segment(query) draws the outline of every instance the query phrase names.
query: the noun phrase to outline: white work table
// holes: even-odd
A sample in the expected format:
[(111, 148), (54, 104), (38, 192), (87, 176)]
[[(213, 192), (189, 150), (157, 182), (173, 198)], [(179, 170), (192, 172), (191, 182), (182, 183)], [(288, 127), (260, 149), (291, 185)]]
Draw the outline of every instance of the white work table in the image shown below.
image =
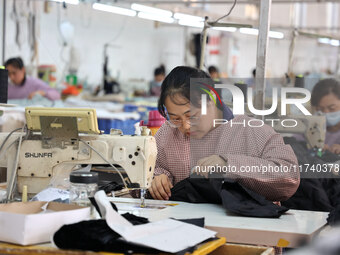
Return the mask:
[[(247, 244), (252, 244), (276, 246), (281, 238), (289, 242), (288, 247), (295, 247), (300, 246), (302, 242), (309, 242), (313, 236), (319, 232), (327, 223), (328, 213), (322, 212), (295, 210), (290, 210), (284, 214), (279, 218), (262, 218), (238, 216), (227, 212), (221, 205), (209, 204), (196, 204), (181, 202), (166, 201), (146, 200), (147, 207), (152, 206), (159, 207), (166, 206), (162, 209), (156, 208), (150, 208), (142, 209), (137, 207), (140, 203), (140, 199), (126, 198), (109, 198), (109, 200), (115, 203), (120, 213), (129, 212), (139, 216), (145, 217), (152, 221), (168, 218), (184, 219), (204, 217), (206, 227), (217, 232), (219, 237), (226, 237), (227, 242)], [(170, 207), (169, 204), (177, 204)]]

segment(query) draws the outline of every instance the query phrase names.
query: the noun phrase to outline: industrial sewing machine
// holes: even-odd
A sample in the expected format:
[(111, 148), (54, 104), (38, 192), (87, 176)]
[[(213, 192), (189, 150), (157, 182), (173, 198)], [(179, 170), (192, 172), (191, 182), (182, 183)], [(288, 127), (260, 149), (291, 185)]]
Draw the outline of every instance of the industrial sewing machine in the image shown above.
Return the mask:
[[(286, 109), (287, 115), (281, 115), (281, 108), (277, 106), (277, 110), (272, 114), (266, 117), (267, 121), (266, 124), (271, 124), (275, 131), (279, 133), (294, 134), (301, 134), (305, 138), (307, 145), (308, 149), (316, 149), (321, 151), (324, 147), (326, 134), (326, 120), (324, 116), (317, 116), (311, 115), (307, 116), (303, 115), (297, 115), (292, 113), (290, 108), (287, 104)], [(265, 108), (268, 109), (272, 106), (272, 98), (265, 98)], [(289, 127), (283, 125), (284, 121), (289, 122)], [(289, 120), (294, 120), (296, 121), (292, 126), (292, 121)], [(251, 116), (249, 111), (247, 108), (247, 113)], [(306, 106), (310, 111), (310, 106)], [(277, 101), (280, 102), (280, 99)], [(296, 124), (296, 126), (293, 125)]]
[(38, 193), (55, 180), (60, 180), (68, 177), (71, 171), (81, 164), (105, 164), (115, 168), (119, 167), (125, 170), (130, 182), (144, 191), (150, 186), (153, 176), (157, 152), (156, 142), (153, 136), (140, 136), (122, 135), (118, 133), (109, 135), (100, 134), (98, 127), (95, 109), (55, 108), (43, 108), (27, 107), (26, 112), (27, 131), (23, 133), (13, 133), (6, 142), (7, 133), (0, 133), (0, 144), (5, 143), (1, 148), (5, 154), (0, 156), (0, 166), (7, 167), (7, 195), (9, 199), (16, 182), (18, 190), (22, 193), (22, 188), (25, 184), (29, 193)]
[[(293, 115), (287, 116), (281, 116), (277, 119), (281, 121), (272, 122), (275, 124), (273, 126), (274, 130), (280, 133), (302, 134), (305, 138), (307, 145), (309, 149), (315, 148), (321, 150), (323, 149), (325, 143), (326, 129), (326, 120), (324, 116), (313, 116)], [(296, 121), (296, 127), (284, 127), (282, 124), (282, 120), (288, 120), (288, 119)]]
[[(286, 111), (287, 115), (281, 115), (281, 108), (277, 106), (277, 110), (268, 118), (271, 119), (277, 119), (278, 121), (273, 122), (273, 127), (275, 131), (279, 133), (300, 134), (304, 136), (306, 142), (309, 149), (315, 149), (322, 150), (324, 146), (325, 142), (326, 130), (326, 120), (324, 116), (317, 116), (311, 115), (307, 116), (294, 114), (294, 109), (292, 109), (290, 105), (286, 105)], [(290, 120), (296, 120), (296, 127), (285, 127), (282, 125), (283, 121), (287, 121)], [(265, 98), (265, 105), (266, 109), (270, 108), (272, 104), (272, 98)], [(312, 111), (310, 103), (304, 105), (310, 112)], [(277, 104), (281, 104), (281, 99), (279, 99)], [(301, 96), (298, 92), (295, 97)], [(292, 93), (289, 94), (292, 96)]]

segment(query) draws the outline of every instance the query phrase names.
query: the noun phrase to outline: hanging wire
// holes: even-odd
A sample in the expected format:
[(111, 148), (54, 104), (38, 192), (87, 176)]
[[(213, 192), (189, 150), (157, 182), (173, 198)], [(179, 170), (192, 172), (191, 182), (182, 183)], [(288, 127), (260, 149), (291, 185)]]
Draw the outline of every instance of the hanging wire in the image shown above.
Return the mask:
[[(20, 136), (19, 137), (16, 141), (18, 140), (18, 145), (15, 157), (15, 160), (10, 178), (9, 179), (6, 192), (7, 192), (6, 197), (6, 201), (7, 203), (10, 202), (13, 197), (14, 191), (16, 185), (17, 177), (17, 173), (19, 160), (20, 150), (22, 143), (22, 141), (26, 138), (28, 134), (26, 125), (24, 125), (21, 130)], [(24, 136), (25, 134), (25, 138)]]
[(222, 19), (230, 15), (236, 4), (237, 0), (234, 0), (234, 2), (231, 8), (227, 14), (217, 19), (215, 22), (216, 23)]

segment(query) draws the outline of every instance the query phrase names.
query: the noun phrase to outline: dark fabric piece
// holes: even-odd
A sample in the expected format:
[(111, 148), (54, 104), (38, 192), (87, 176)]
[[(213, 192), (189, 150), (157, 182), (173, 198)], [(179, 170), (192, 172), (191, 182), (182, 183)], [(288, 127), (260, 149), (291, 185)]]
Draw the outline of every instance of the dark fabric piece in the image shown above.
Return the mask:
[(308, 150), (305, 142), (298, 141), (294, 138), (290, 137), (289, 138), (285, 137), (284, 139), (285, 143), (291, 145), (297, 157), (299, 163), (302, 167), (302, 173), (299, 187), (295, 194), (288, 200), (282, 202), (282, 205), (292, 209), (318, 211), (331, 212), (327, 220), (329, 224), (335, 224), (340, 221), (340, 181), (339, 177), (332, 174), (322, 175), (323, 178), (310, 178), (311, 177), (318, 177), (310, 175), (304, 176), (309, 178), (304, 178), (303, 174), (305, 174), (306, 166), (303, 164), (309, 164), (309, 168), (313, 165), (331, 163), (340, 160), (339, 156), (328, 151), (324, 152), (321, 157), (317, 156), (312, 150)]
[(109, 183), (107, 183), (98, 187), (98, 190), (104, 190), (105, 193), (109, 193), (113, 191), (117, 191), (123, 189), (124, 187), (124, 185), (120, 183), (118, 183), (114, 181), (113, 181)]
[[(202, 178), (187, 178), (177, 183), (171, 190), (171, 197), (168, 199), (171, 201), (181, 201), (193, 203), (208, 203), (221, 204), (222, 202), (221, 198), (219, 194), (211, 185), (206, 179)], [(208, 184), (208, 189), (207, 187)]]
[(190, 224), (200, 227), (204, 227), (205, 225), (205, 218), (194, 218), (190, 219), (174, 219), (176, 220)]
[(279, 217), (289, 209), (279, 206), (241, 185), (233, 180), (223, 179), (188, 178), (176, 184), (171, 190), (171, 195), (170, 200), (175, 201), (181, 201), (195, 203), (206, 203), (223, 204), (223, 207), (230, 212), (245, 216), (260, 217), (268, 217), (275, 218)]
[(301, 179), (306, 178), (314, 178), (318, 179), (323, 178), (323, 179), (328, 178), (340, 178), (336, 176), (330, 172), (325, 173), (321, 173), (316, 171), (311, 171), (313, 165), (315, 168), (317, 165), (321, 165), (334, 162), (340, 160), (339, 156), (328, 151), (323, 152), (323, 154), (320, 158), (317, 154), (317, 151), (313, 149), (307, 149), (307, 145), (306, 142), (297, 140), (293, 137), (284, 137), (285, 144), (289, 144), (292, 148), (298, 160), (299, 166), (301, 166), (300, 177)]
[(331, 226), (339, 226), (340, 222), (340, 205), (336, 205), (330, 212), (328, 216), (327, 221)]
[(244, 187), (238, 183), (234, 181), (225, 181), (222, 187), (220, 195), (221, 195), (222, 201), (223, 206), (229, 211), (240, 215), (254, 217), (259, 217), (278, 218), (289, 209), (285, 207), (277, 205), (272, 202), (267, 200), (262, 196)]
[[(91, 203), (95, 208), (98, 213), (99, 213), (100, 217), (102, 217), (100, 210), (96, 201), (94, 197), (89, 197), (89, 199)], [(114, 203), (111, 203), (111, 205), (114, 211), (115, 210), (117, 213), (118, 211), (118, 209)]]
[[(129, 243), (121, 239), (119, 239), (120, 235), (113, 231), (107, 224), (105, 220), (91, 220), (89, 221), (83, 221), (78, 223), (62, 226), (54, 235), (53, 240), (57, 247), (63, 249), (77, 249), (81, 250), (104, 251), (112, 251), (116, 252), (129, 253), (129, 251), (144, 253), (159, 253), (159, 251), (155, 249), (143, 247)], [(126, 213), (126, 214), (121, 215), (134, 225), (138, 225), (150, 222), (145, 218)]]
[[(159, 250), (129, 243), (122, 239), (120, 235), (112, 230), (107, 224), (106, 221), (101, 219), (102, 220), (96, 220), (84, 221), (73, 224), (63, 226), (53, 235), (53, 240), (57, 247), (63, 249), (73, 249), (97, 251), (104, 251), (128, 254), (139, 253), (157, 254), (162, 252)], [(122, 216), (134, 225), (144, 224), (150, 222), (146, 218), (133, 215), (125, 212)], [(199, 218), (195, 219), (189, 219), (179, 220), (181, 221), (195, 225), (200, 227), (204, 227), (204, 218)], [(192, 252), (196, 246), (177, 253), (179, 255), (183, 255), (187, 252)]]
[(291, 198), (286, 201), (283, 201), (281, 204), (291, 209), (319, 211), (329, 212), (333, 208), (329, 199), (326, 191), (323, 186), (322, 181), (317, 179), (301, 179), (300, 184), (297, 191)]
[(139, 225), (149, 223), (149, 220), (147, 218), (134, 215), (129, 213), (127, 213), (120, 215), (122, 216), (127, 220), (134, 225)]

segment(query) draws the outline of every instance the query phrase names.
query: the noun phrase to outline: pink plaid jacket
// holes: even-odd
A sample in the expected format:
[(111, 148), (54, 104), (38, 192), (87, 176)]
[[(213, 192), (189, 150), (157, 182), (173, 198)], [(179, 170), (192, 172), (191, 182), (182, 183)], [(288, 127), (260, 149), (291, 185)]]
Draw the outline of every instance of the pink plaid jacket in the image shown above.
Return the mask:
[[(269, 126), (265, 125), (262, 127), (250, 127), (237, 124), (231, 125), (229, 121), (228, 124), (221, 125), (213, 130), (201, 139), (191, 139), (182, 134), (178, 129), (170, 127), (166, 122), (158, 131), (155, 136), (157, 144), (158, 153), (155, 170), (155, 175), (166, 174), (174, 184), (190, 176), (191, 167), (201, 158), (213, 155), (219, 155), (227, 162), (227, 166), (233, 167), (236, 172), (229, 172), (225, 173), (225, 177), (230, 178), (236, 178), (238, 182), (261, 195), (272, 201), (282, 201), (286, 200), (294, 194), (298, 187), (300, 180), (300, 176), (296, 157), (291, 147), (284, 144), (282, 137)], [(247, 122), (250, 118), (246, 116), (237, 116), (233, 119), (233, 123), (238, 123)], [(257, 169), (272, 168), (276, 167), (276, 171), (257, 171), (250, 169), (257, 165)]]

